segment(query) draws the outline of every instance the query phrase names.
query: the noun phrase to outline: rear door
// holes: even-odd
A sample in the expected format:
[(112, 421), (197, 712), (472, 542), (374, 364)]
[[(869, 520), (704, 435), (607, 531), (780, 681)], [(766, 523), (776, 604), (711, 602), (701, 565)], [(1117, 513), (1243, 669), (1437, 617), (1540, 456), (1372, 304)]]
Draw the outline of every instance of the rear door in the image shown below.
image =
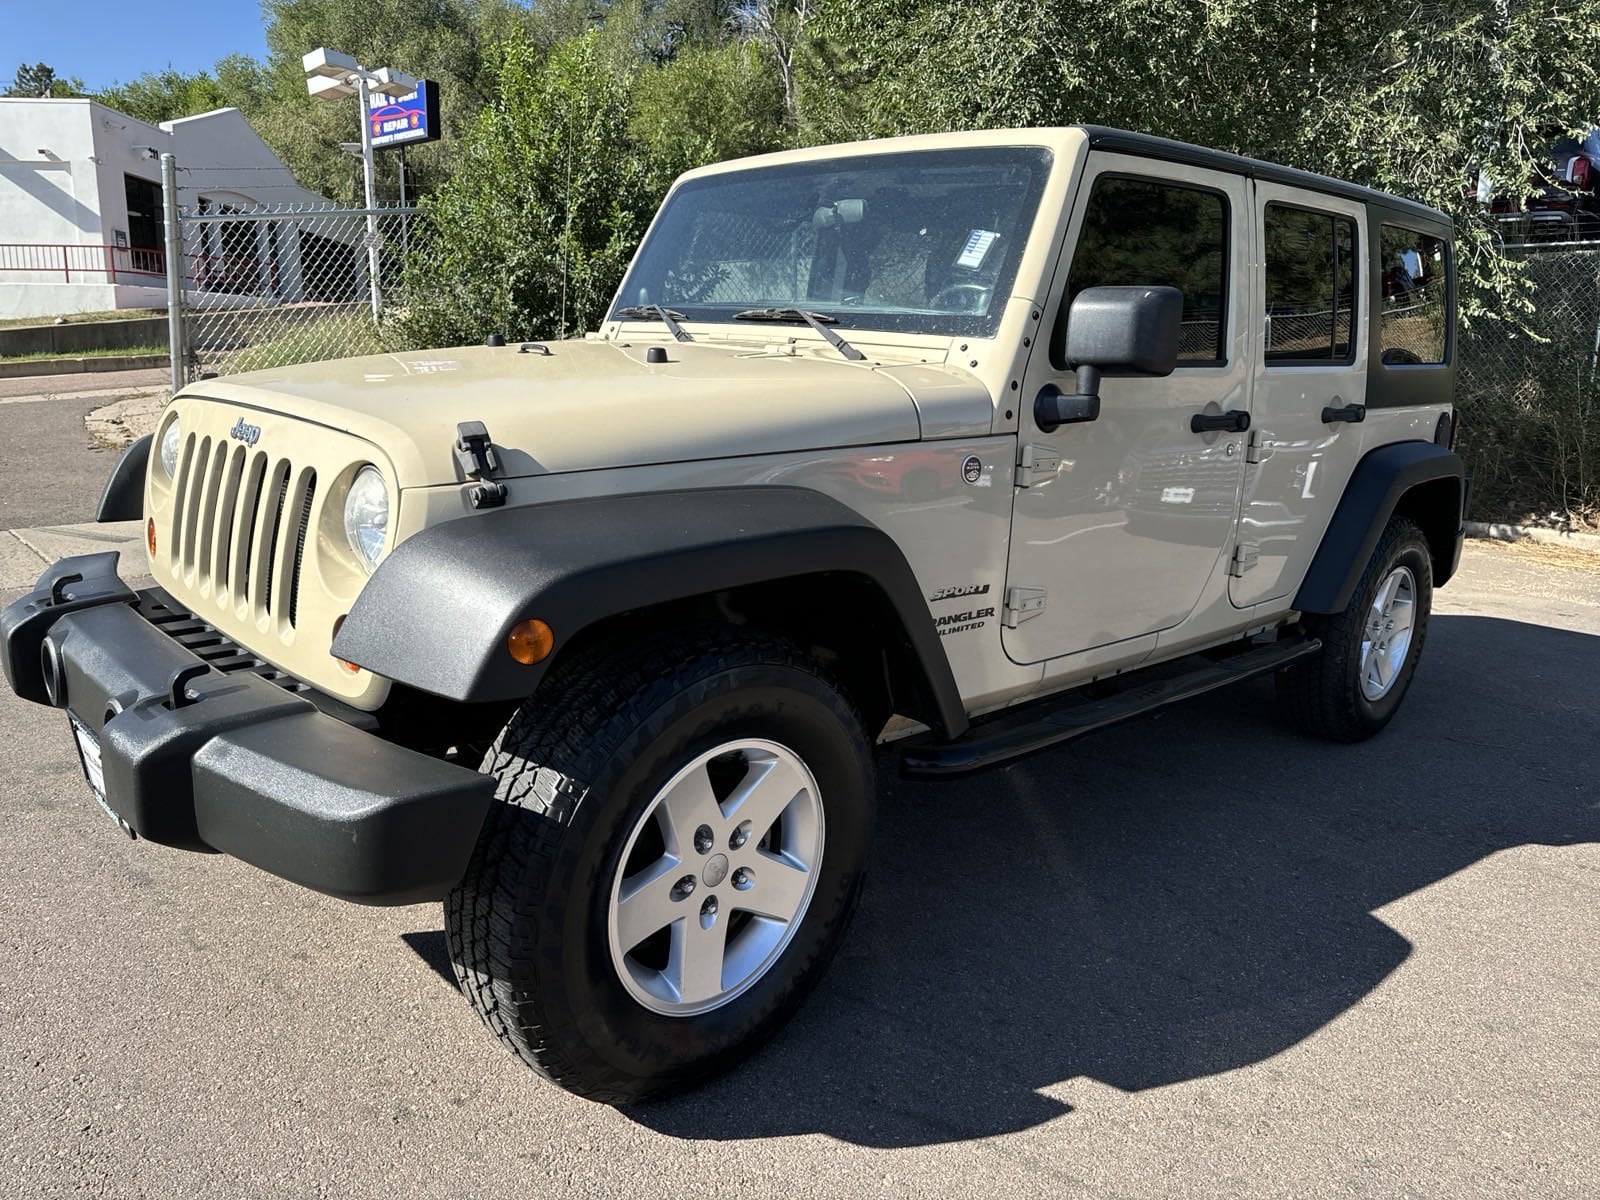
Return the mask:
[(1364, 411), (1367, 377), (1367, 316), (1362, 303), (1369, 294), (1366, 212), (1364, 204), (1257, 180), (1251, 207), (1255, 243), (1259, 248), (1251, 279), (1253, 325), (1258, 337), (1244, 496), (1229, 592), (1233, 604), (1243, 607), (1291, 596), (1308, 567), (1361, 453), (1363, 425), (1351, 419)]
[(1013, 661), (1031, 663), (1150, 634), (1177, 624), (1190, 613), (1234, 535), (1243, 475), (1243, 433), (1194, 433), (1189, 425), (1195, 414), (1249, 409), (1250, 374), (1245, 346), (1249, 213), (1248, 181), (1240, 175), (1096, 151), (1088, 158), (1040, 329), (1057, 330), (1057, 316), (1084, 287), (1140, 283), (1178, 287), (1184, 294), (1182, 341), (1177, 369), (1167, 378), (1105, 375), (1098, 419), (1045, 432), (1033, 421), (1033, 398), (1048, 385), (1072, 392), (1076, 378), (1061, 359), (1058, 336), (1032, 352), (1021, 391), (1018, 474), (1003, 645)]

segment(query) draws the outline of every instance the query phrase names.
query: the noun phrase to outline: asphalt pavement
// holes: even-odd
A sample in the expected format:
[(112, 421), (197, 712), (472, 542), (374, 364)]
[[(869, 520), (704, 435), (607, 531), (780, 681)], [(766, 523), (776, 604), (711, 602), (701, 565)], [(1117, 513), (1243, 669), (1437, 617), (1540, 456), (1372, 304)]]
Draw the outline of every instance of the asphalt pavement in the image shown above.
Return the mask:
[[(797, 1018), (735, 1074), (673, 1101), (620, 1111), (579, 1101), (534, 1077), (491, 1041), (449, 982), (438, 906), (367, 910), (318, 896), (234, 862), (127, 841), (88, 798), (62, 717), (0, 695), (0, 1196), (408, 1197), (589, 1196), (1582, 1197), (1600, 1189), (1600, 560), (1538, 549), (1470, 544), (1460, 577), (1440, 594), (1416, 684), (1391, 729), (1369, 744), (1338, 748), (1285, 733), (1266, 683), (1215, 694), (984, 777), (948, 784), (908, 784), (883, 771), (880, 829), (863, 907), (833, 970)], [(78, 458), (46, 523), (65, 523), (110, 462)], [(10, 472), (0, 463), (0, 504), (34, 505)]]

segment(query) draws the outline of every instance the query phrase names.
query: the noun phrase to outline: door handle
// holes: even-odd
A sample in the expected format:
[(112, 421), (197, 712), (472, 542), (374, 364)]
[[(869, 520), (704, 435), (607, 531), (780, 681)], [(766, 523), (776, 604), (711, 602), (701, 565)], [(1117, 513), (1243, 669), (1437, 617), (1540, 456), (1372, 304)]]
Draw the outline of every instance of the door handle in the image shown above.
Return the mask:
[(1248, 431), (1250, 424), (1250, 413), (1244, 410), (1231, 410), (1220, 413), (1198, 413), (1193, 415), (1190, 422), (1191, 431), (1195, 433), (1228, 432), (1238, 433)]
[(1351, 403), (1338, 407), (1330, 406), (1324, 407), (1321, 413), (1321, 419), (1323, 423), (1328, 424), (1345, 422), (1354, 423), (1364, 422), (1366, 410), (1365, 406), (1355, 403)]

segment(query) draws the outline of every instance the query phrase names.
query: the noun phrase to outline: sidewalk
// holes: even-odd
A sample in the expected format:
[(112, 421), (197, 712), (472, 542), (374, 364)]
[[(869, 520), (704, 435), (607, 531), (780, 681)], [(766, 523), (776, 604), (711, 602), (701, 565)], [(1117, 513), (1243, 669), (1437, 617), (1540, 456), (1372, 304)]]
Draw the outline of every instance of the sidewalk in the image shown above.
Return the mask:
[(95, 372), (67, 375), (29, 376), (0, 379), (0, 406), (8, 401), (21, 402), (62, 398), (68, 395), (89, 392), (115, 392), (166, 386), (170, 379), (169, 371), (164, 367), (159, 369), (146, 369), (112, 372)]
[(61, 557), (117, 550), (122, 554), (121, 567), (124, 578), (136, 578), (145, 574), (146, 567), (140, 521), (99, 524), (91, 522), (0, 531), (0, 593), (30, 590), (46, 567)]

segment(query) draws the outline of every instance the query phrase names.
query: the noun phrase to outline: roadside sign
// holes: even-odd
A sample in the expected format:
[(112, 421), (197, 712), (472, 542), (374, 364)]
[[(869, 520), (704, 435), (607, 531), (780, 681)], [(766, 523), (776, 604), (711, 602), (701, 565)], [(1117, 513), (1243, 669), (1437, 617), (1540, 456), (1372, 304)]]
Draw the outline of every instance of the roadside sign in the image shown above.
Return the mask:
[(376, 149), (436, 140), (441, 134), (437, 83), (423, 79), (415, 92), (395, 98), (379, 95), (372, 96), (368, 115), (372, 145)]

